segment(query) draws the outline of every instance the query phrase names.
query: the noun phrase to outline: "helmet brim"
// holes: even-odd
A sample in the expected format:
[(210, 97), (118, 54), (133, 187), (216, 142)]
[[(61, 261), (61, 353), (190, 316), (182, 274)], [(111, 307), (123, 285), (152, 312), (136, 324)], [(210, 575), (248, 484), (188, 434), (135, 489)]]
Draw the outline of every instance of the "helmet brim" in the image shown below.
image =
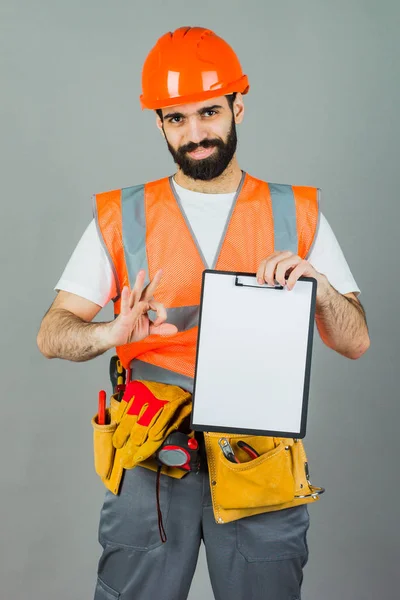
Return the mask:
[(172, 98), (168, 98), (153, 100), (145, 98), (143, 94), (140, 97), (141, 106), (142, 110), (146, 109), (155, 110), (163, 108), (191, 103), (199, 102), (213, 98), (222, 96), (238, 92), (244, 95), (248, 93), (250, 86), (248, 80), (247, 75), (243, 75), (240, 79), (227, 85), (211, 90), (202, 91), (195, 94), (183, 96), (179, 96)]

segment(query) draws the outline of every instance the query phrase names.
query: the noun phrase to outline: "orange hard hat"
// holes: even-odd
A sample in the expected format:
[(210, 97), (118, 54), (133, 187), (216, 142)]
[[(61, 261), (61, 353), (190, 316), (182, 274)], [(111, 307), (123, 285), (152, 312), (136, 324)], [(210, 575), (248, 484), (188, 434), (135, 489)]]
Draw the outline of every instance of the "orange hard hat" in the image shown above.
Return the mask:
[(201, 101), (210, 98), (238, 92), (245, 94), (249, 91), (248, 77), (244, 75), (238, 58), (230, 45), (212, 31), (201, 27), (182, 27), (173, 32), (169, 32), (162, 36), (150, 52), (145, 61), (142, 72), (142, 94), (140, 98), (142, 108), (153, 109), (158, 109), (169, 106)]

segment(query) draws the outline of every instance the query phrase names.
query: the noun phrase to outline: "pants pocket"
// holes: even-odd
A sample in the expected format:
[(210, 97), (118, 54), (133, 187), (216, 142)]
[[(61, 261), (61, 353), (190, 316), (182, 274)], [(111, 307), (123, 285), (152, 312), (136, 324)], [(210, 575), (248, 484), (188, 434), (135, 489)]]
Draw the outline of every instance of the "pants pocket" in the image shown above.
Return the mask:
[(302, 565), (306, 564), (308, 556), (307, 533), (309, 526), (309, 514), (306, 504), (295, 507), (261, 514), (240, 519), (236, 523), (237, 548), (248, 562), (275, 561), (303, 557)]
[[(157, 505), (157, 490), (156, 486), (157, 474), (150, 470), (136, 465), (133, 469), (125, 470), (120, 490), (118, 496), (107, 491), (101, 513), (99, 529), (99, 540), (103, 547), (108, 546), (113, 547), (117, 546), (142, 551), (152, 550), (162, 544), (159, 528)], [(159, 497), (163, 523), (168, 536), (168, 515), (170, 506), (172, 490), (172, 478), (162, 474), (160, 480)]]
[(115, 450), (112, 440), (117, 424), (111, 420), (110, 410), (107, 408), (106, 413), (107, 420), (110, 424), (100, 425), (98, 423), (98, 417), (97, 413), (92, 419), (94, 452), (94, 461), (96, 473), (102, 478), (108, 478), (111, 472), (114, 460)]
[(98, 577), (95, 592), (94, 600), (114, 600), (120, 598), (120, 594), (111, 588), (107, 585)]

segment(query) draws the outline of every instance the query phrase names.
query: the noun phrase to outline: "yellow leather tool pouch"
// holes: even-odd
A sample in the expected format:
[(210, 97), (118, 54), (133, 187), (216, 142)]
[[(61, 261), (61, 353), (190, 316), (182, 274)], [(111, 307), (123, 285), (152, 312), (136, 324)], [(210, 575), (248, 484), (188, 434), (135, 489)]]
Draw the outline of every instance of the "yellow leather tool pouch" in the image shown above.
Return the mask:
[(261, 506), (281, 504), (293, 500), (294, 496), (294, 481), (291, 471), (291, 460), (285, 445), (281, 443), (274, 449), (246, 463), (236, 464), (229, 461), (221, 454), (216, 466), (216, 473), (217, 483), (215, 487), (215, 497), (217, 502), (226, 508), (252, 508)]
[[(292, 472), (292, 463), (289, 450), (293, 440), (283, 440), (276, 444), (273, 438), (239, 435), (236, 439), (231, 436), (227, 438), (240, 462), (239, 464), (231, 462), (226, 458), (218, 447), (218, 452), (214, 467), (215, 475), (213, 489), (216, 503), (228, 509), (243, 508), (253, 508), (289, 502), (294, 499), (295, 491), (295, 484)], [(239, 439), (243, 440), (257, 450), (260, 456), (252, 460), (235, 443)], [(218, 437), (212, 440), (212, 444), (218, 443)]]
[[(225, 523), (256, 514), (287, 508), (300, 504), (312, 502), (318, 499), (306, 478), (305, 465), (307, 460), (302, 443), (291, 438), (279, 438), (238, 434), (211, 433), (207, 432), (205, 436), (213, 509), (216, 522)], [(230, 462), (222, 452), (218, 442), (223, 437), (227, 439), (240, 463)], [(251, 459), (247, 453), (236, 444), (241, 439), (255, 449), (260, 456)]]
[(106, 418), (107, 424), (98, 425), (98, 413), (92, 418), (94, 453), (95, 472), (102, 478), (108, 478), (112, 469), (114, 461), (115, 450), (112, 439), (114, 433), (117, 425), (111, 418), (111, 413), (110, 409), (106, 409)]
[[(92, 418), (94, 451), (94, 463), (96, 472), (100, 477), (106, 488), (114, 494), (118, 494), (120, 487), (124, 471), (122, 464), (122, 451), (114, 448), (112, 438), (117, 426), (116, 418), (120, 408), (120, 402), (116, 399), (116, 395), (112, 395), (110, 401), (110, 408), (106, 410), (108, 424), (100, 425), (97, 422), (97, 414)], [(161, 473), (174, 478), (181, 478), (186, 474), (183, 470), (176, 468), (163, 466)], [(150, 458), (139, 464), (141, 466), (157, 472), (158, 467), (155, 459)]]
[(110, 408), (105, 409), (108, 423), (104, 425), (99, 425), (97, 421), (98, 415), (96, 414), (92, 419), (94, 454), (94, 463), (96, 472), (100, 477), (106, 488), (116, 495), (119, 490), (124, 470), (121, 464), (120, 455), (119, 451), (114, 448), (112, 439), (117, 426), (116, 415), (120, 406), (120, 402), (116, 399), (116, 395), (112, 395), (110, 401)]

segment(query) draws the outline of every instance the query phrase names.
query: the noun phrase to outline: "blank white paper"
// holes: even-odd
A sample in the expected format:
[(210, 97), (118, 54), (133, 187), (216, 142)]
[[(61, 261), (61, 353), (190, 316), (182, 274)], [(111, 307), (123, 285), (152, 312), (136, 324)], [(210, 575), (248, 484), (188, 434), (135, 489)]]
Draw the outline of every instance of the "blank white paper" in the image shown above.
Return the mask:
[(193, 424), (212, 427), (248, 429), (282, 432), (300, 432), (303, 403), (312, 293), (312, 282), (299, 280), (291, 291), (258, 285), (254, 276), (240, 276), (239, 281), (257, 287), (245, 287), (235, 286), (236, 275), (216, 273), (206, 273), (204, 287), (194, 395)]

